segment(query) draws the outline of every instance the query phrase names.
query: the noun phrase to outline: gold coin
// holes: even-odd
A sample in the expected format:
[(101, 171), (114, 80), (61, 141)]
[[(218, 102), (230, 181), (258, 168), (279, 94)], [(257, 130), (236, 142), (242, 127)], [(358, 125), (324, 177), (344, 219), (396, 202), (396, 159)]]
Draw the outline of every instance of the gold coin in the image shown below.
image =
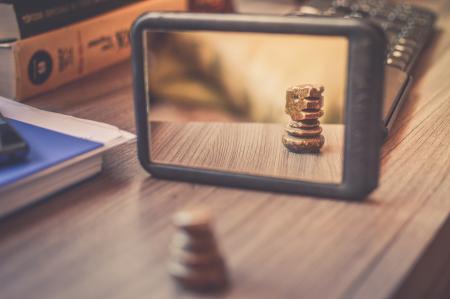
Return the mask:
[(296, 111), (290, 114), (291, 117), (293, 121), (312, 120), (314, 120), (320, 118), (322, 115), (323, 117), (324, 111), (322, 110), (303, 110), (299, 111)]
[(215, 239), (212, 233), (194, 234), (190, 234), (182, 230), (180, 230), (175, 233), (171, 244), (171, 248), (176, 249), (176, 248), (180, 249), (184, 249), (192, 251), (209, 251), (217, 249)]
[(325, 138), (321, 135), (313, 137), (307, 138), (300, 138), (288, 135), (283, 135), (282, 140), (283, 144), (287, 147), (289, 151), (297, 153), (311, 153), (320, 151), (321, 148), (325, 142)]
[(307, 84), (303, 84), (305, 85), (298, 85), (290, 87), (287, 90), (287, 97), (291, 97), (299, 99), (300, 98), (321, 98), (324, 90), (324, 87), (321, 85)]
[(177, 249), (173, 247), (171, 254), (171, 261), (188, 266), (193, 267), (209, 267), (214, 264), (223, 262), (219, 252), (216, 250), (207, 251), (201, 252), (197, 252)]
[(211, 217), (209, 212), (203, 209), (195, 209), (191, 210), (184, 210), (176, 213), (173, 218), (173, 221), (176, 227), (192, 233), (210, 233), (211, 229)]
[(292, 128), (305, 129), (314, 128), (320, 126), (320, 121), (316, 119), (311, 119), (313, 120), (304, 120), (296, 122), (297, 121), (291, 121), (288, 125)]
[(322, 128), (319, 126), (314, 127), (305, 129), (295, 128), (290, 127), (292, 126), (287, 126), (285, 129), (285, 130), (289, 135), (299, 137), (311, 137), (319, 135), (322, 133)]
[(303, 99), (302, 104), (302, 110), (312, 109), (316, 110), (320, 110), (323, 106), (323, 97), (318, 98), (320, 99), (313, 99), (307, 98)]
[(171, 262), (168, 267), (169, 273), (175, 281), (185, 288), (199, 290), (220, 289), (226, 286), (228, 281), (226, 270), (224, 264), (218, 264), (213, 267), (204, 269), (193, 268), (177, 263)]

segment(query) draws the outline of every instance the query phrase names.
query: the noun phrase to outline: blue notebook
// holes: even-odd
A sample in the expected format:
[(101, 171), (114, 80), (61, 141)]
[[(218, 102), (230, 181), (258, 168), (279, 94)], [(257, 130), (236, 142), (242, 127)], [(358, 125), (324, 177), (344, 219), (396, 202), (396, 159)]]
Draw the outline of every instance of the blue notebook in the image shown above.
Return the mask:
[(7, 120), (13, 126), (29, 144), (30, 150), (26, 160), (16, 164), (0, 167), (0, 187), (8, 185), (17, 181), (68, 160), (103, 146), (103, 144), (82, 139), (43, 128), (14, 120)]

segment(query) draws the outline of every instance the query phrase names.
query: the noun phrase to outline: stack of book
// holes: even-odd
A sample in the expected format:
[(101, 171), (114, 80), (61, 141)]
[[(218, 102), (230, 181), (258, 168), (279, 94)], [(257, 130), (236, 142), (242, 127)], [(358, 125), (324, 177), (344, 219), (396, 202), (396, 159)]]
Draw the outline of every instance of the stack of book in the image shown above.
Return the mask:
[(140, 15), (149, 11), (186, 11), (189, 5), (188, 0), (41, 0), (37, 1), (21, 0), (0, 0), (0, 95), (9, 98), (20, 100), (39, 94), (123, 60), (130, 56), (129, 30), (133, 21)]
[(106, 124), (56, 113), (40, 110), (24, 104), (4, 98), (0, 96), (0, 110), (9, 124), (27, 143), (29, 151), (24, 159), (13, 163), (0, 165), (0, 218), (1, 218), (65, 188), (80, 182), (100, 172), (103, 164), (103, 154), (107, 151), (122, 144), (134, 141), (135, 136), (114, 126)]

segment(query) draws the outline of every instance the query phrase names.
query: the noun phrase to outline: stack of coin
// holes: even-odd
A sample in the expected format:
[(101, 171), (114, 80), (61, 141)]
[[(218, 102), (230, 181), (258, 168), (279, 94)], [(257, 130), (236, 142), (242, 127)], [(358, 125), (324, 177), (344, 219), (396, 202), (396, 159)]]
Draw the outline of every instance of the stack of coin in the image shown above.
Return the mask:
[(206, 210), (200, 210), (184, 211), (178, 212), (174, 217), (174, 223), (177, 229), (170, 247), (169, 273), (178, 284), (184, 288), (199, 291), (207, 291), (220, 290), (226, 287), (228, 281), (225, 263), (218, 248), (212, 231), (210, 215)]
[(288, 88), (286, 94), (286, 106), (285, 110), (292, 120), (286, 127), (284, 131), (288, 134), (283, 135), (282, 140), (283, 144), (287, 147), (289, 151), (297, 153), (308, 153), (320, 151), (325, 141), (320, 124), (319, 118), (324, 114), (322, 109), (323, 105), (323, 95), (324, 87), (319, 85), (304, 84), (306, 85), (299, 85)]

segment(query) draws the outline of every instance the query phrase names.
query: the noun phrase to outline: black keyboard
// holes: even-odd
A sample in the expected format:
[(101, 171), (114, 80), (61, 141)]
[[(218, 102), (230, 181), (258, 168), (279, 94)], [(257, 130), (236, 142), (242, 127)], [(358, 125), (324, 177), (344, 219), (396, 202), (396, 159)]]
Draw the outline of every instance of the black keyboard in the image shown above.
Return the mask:
[(292, 11), (289, 15), (306, 16), (322, 16), (366, 19), (376, 24), (384, 30), (388, 43), (386, 56), (385, 87), (384, 107), (383, 116), (386, 128), (390, 129), (402, 103), (408, 92), (412, 79), (410, 73), (422, 51), (428, 43), (433, 33), (436, 16), (433, 12), (423, 8), (409, 4), (379, 0), (311, 0), (302, 2), (301, 6)]
[(388, 49), (386, 63), (409, 73), (417, 58), (432, 34), (436, 15), (429, 10), (408, 4), (400, 3), (395, 3), (379, 0), (336, 0), (332, 1), (320, 0), (311, 0), (307, 2), (291, 14), (297, 15), (315, 15), (350, 18), (364, 18), (374, 22), (384, 30), (388, 41)]

